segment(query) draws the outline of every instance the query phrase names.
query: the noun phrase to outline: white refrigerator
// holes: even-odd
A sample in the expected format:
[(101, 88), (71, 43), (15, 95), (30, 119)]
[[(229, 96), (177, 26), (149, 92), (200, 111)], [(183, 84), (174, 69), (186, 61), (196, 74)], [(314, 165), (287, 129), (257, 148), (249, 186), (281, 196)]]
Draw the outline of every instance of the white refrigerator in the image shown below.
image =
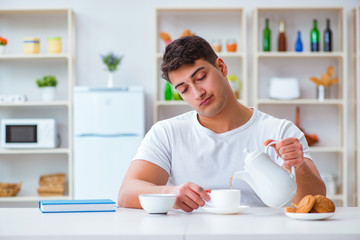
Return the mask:
[(118, 192), (124, 176), (127, 170), (131, 160), (134, 156), (143, 138), (145, 129), (145, 121), (144, 96), (143, 89), (139, 87), (117, 88), (106, 88), (74, 87), (74, 199), (80, 199), (109, 198), (116, 201)]

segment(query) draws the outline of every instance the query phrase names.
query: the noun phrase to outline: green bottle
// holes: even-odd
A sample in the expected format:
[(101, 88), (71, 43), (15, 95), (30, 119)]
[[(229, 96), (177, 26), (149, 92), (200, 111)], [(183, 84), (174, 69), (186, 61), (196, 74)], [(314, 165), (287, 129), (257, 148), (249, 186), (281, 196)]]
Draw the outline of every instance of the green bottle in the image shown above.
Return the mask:
[(265, 29), (263, 31), (263, 51), (271, 51), (271, 30), (269, 28), (269, 19), (266, 19), (265, 22)]
[(311, 51), (314, 52), (320, 51), (320, 45), (319, 47), (320, 40), (319, 29), (318, 31), (317, 25), (317, 21), (315, 18), (313, 21), (313, 27), (311, 31), (310, 38), (311, 42), (310, 40)]
[(164, 95), (165, 100), (168, 101), (172, 100), (173, 95), (172, 90), (171, 84), (167, 81), (165, 86)]

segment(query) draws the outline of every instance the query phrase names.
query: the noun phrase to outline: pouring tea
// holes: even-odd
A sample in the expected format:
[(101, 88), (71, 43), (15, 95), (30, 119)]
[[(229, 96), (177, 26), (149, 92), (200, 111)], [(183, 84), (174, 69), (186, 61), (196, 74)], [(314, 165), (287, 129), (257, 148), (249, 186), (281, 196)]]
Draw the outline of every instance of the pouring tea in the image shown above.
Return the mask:
[(292, 173), (290, 173), (271, 160), (267, 153), (270, 146), (277, 143), (275, 141), (268, 144), (265, 149), (265, 152), (250, 152), (246, 149), (243, 150), (246, 154), (244, 171), (239, 171), (234, 173), (232, 180), (237, 179), (241, 179), (248, 183), (250, 186), (265, 204), (271, 207), (282, 207), (292, 199), (296, 195), (297, 189), (295, 171), (294, 167), (291, 168)]

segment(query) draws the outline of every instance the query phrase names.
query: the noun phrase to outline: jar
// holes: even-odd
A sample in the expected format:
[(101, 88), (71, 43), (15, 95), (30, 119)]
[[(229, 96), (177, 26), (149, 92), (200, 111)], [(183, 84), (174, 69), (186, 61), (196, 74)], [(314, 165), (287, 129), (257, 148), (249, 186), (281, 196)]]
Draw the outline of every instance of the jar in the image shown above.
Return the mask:
[(217, 52), (221, 52), (222, 48), (221, 40), (213, 40), (211, 45), (214, 51)]
[(61, 37), (49, 37), (47, 40), (47, 44), (48, 52), (52, 54), (56, 54), (61, 53), (62, 49), (61, 41)]
[(237, 45), (236, 40), (232, 39), (231, 39), (229, 40), (228, 40), (226, 45), (227, 47), (227, 51), (230, 52), (236, 52), (237, 48)]
[(38, 54), (40, 51), (40, 39), (38, 38), (30, 37), (26, 37), (28, 38), (24, 38), (24, 52), (27, 54)]

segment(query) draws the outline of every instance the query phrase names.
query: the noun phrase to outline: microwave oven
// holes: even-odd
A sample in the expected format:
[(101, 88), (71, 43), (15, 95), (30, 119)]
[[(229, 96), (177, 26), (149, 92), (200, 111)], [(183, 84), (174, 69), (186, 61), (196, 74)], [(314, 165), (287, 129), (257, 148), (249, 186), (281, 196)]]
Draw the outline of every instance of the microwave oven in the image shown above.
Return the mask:
[(56, 148), (56, 128), (54, 119), (2, 119), (1, 122), (1, 130), (0, 128), (1, 139), (0, 139), (2, 148)]

